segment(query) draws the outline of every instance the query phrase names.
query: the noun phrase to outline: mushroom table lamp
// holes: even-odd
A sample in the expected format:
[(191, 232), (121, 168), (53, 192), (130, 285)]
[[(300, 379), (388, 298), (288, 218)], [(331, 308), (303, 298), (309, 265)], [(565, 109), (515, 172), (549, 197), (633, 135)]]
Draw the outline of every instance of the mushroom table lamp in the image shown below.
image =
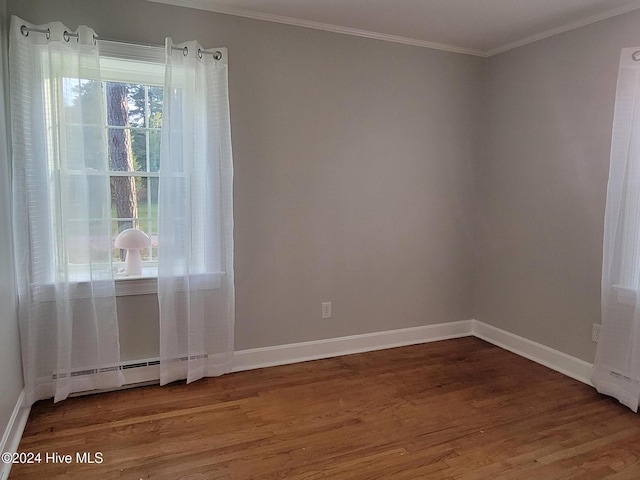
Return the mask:
[(142, 258), (139, 250), (150, 246), (150, 238), (146, 233), (138, 229), (130, 228), (122, 231), (117, 237), (115, 241), (115, 247), (127, 250), (125, 261), (125, 275), (141, 275), (142, 271)]

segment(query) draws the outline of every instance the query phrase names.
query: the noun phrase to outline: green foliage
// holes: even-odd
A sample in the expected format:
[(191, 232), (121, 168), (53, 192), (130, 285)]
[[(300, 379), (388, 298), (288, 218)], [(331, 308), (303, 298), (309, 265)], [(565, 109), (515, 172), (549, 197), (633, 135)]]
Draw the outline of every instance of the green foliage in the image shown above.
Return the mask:
[[(131, 131), (133, 160), (135, 171), (147, 171), (147, 134), (149, 138), (149, 171), (154, 172), (159, 171), (160, 157), (160, 129), (162, 125), (162, 114), (163, 88), (159, 86), (149, 86), (138, 84), (126, 84), (128, 109), (128, 118)], [(85, 99), (94, 98), (97, 89), (104, 90), (105, 86), (95, 81), (84, 81), (76, 85), (69, 85), (69, 92), (67, 96), (68, 108), (67, 106), (68, 116), (73, 116), (75, 121), (81, 121), (85, 126), (85, 130), (93, 123), (90, 119), (91, 112)], [(95, 129), (88, 137), (85, 131), (85, 139), (87, 138), (85, 151), (93, 152), (100, 149), (96, 147), (101, 140), (101, 133)], [(147, 128), (159, 130), (147, 130)]]
[(137, 170), (146, 171), (147, 151), (147, 133), (149, 137), (149, 171), (158, 171), (160, 158), (160, 131), (135, 130), (139, 128), (159, 129), (162, 125), (162, 110), (163, 88), (156, 86), (147, 86), (130, 83), (127, 87), (127, 94), (129, 106), (129, 121), (132, 128), (132, 149)]

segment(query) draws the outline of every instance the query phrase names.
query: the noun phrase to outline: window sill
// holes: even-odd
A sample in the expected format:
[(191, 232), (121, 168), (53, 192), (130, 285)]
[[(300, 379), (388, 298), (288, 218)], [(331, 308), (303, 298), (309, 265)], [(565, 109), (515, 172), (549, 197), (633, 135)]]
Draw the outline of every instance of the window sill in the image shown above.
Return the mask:
[[(117, 276), (115, 279), (115, 293), (117, 297), (122, 296), (137, 295), (154, 294), (158, 294), (158, 287), (157, 268), (153, 267), (143, 268), (143, 274), (139, 276)], [(215, 290), (221, 288), (222, 278), (226, 275), (222, 272), (214, 272), (205, 274), (192, 274), (190, 277), (190, 287), (199, 290)], [(178, 282), (176, 290), (181, 290), (180, 286), (180, 282)]]
[(626, 287), (619, 285), (612, 285), (612, 287), (615, 291), (617, 295), (617, 301), (621, 304), (635, 307), (636, 303), (636, 290), (632, 289), (633, 288)]
[[(130, 276), (118, 275), (115, 279), (115, 297), (125, 296), (158, 294), (158, 281), (156, 268), (151, 267), (143, 269), (143, 274), (138, 276)], [(194, 274), (190, 276), (190, 287), (199, 290), (213, 290), (221, 288), (224, 272), (215, 272), (206, 274)], [(69, 297), (72, 299), (78, 299), (91, 298), (92, 294), (89, 282), (81, 280), (78, 280), (69, 284)], [(51, 284), (47, 284), (39, 286), (32, 286), (32, 296), (35, 301), (46, 302), (55, 300), (55, 286)], [(180, 290), (179, 284), (176, 290)]]
[(157, 294), (158, 290), (158, 284), (157, 280), (158, 272), (157, 264), (149, 262), (151, 265), (143, 265), (141, 275), (124, 275), (124, 268), (118, 269), (121, 273), (116, 273), (114, 278), (115, 282), (115, 294), (117, 297), (122, 296), (151, 294)]

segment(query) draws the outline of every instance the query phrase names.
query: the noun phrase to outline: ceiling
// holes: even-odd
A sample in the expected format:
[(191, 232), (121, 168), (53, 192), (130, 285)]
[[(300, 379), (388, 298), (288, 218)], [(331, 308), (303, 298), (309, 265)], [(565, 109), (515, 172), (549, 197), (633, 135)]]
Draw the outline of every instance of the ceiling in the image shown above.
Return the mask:
[(184, 6), (241, 16), (420, 46), (483, 56), (489, 56), (559, 33), (640, 8), (640, 0), (150, 0), (157, 2)]

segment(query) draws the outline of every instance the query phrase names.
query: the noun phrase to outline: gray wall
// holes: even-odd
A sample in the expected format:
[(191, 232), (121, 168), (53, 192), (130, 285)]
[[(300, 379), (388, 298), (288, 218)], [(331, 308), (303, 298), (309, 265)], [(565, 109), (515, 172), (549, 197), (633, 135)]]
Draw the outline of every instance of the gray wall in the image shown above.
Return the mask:
[[(0, 275), (0, 425), (0, 438), (5, 431), (12, 413), (23, 387), (17, 314), (17, 308), (13, 262), (12, 246), (9, 160), (6, 152), (5, 123), (2, 105), (0, 105), (0, 226)], [(6, 31), (5, 27), (6, 1), (0, 0), (0, 47), (2, 62), (8, 57), (5, 52), (6, 44)], [(6, 66), (3, 62), (0, 67), (0, 77), (4, 77)], [(3, 93), (0, 93), (0, 102), (4, 101)]]
[(595, 345), (591, 340), (591, 324), (600, 322), (600, 290), (603, 225), (615, 92), (620, 48), (640, 45), (640, 12), (636, 11), (569, 32), (488, 59), (484, 143), (479, 168), (479, 259), (476, 278), (474, 315), (480, 320), (590, 362), (594, 360)]
[[(473, 318), (472, 297), (474, 260), (475, 166), (478, 151), (484, 59), (134, 0), (8, 0), (9, 12), (36, 24), (59, 19), (74, 29), (78, 24), (90, 24), (102, 38), (162, 45), (166, 34), (178, 42), (197, 38), (204, 46), (227, 46), (230, 54), (230, 95), (235, 173), (236, 320), (236, 350)], [(119, 298), (123, 357), (147, 356), (157, 345), (157, 310), (153, 296)], [(333, 301), (333, 319), (320, 321), (320, 303)]]

